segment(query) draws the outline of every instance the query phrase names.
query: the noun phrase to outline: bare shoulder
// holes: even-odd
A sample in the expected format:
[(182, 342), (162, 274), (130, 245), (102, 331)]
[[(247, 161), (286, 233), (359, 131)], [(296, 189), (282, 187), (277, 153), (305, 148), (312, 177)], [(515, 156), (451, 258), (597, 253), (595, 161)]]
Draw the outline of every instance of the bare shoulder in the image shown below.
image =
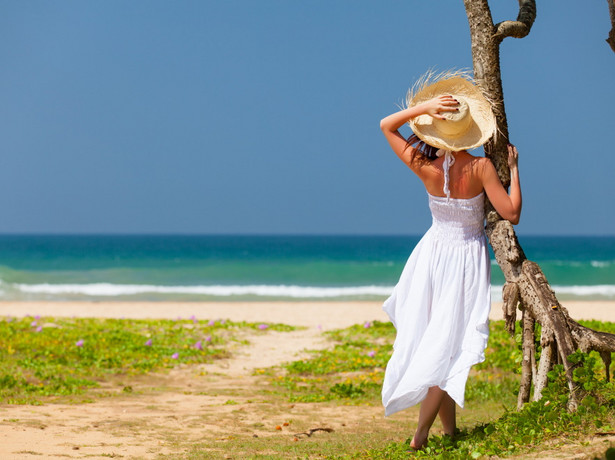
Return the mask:
[(482, 176), (491, 169), (493, 169), (493, 164), (488, 158), (484, 157), (473, 157), (472, 163), (475, 171), (479, 176)]
[(431, 161), (421, 154), (415, 151), (410, 159), (408, 165), (417, 175), (421, 176), (421, 173), (424, 173), (426, 169), (433, 166), (432, 161)]

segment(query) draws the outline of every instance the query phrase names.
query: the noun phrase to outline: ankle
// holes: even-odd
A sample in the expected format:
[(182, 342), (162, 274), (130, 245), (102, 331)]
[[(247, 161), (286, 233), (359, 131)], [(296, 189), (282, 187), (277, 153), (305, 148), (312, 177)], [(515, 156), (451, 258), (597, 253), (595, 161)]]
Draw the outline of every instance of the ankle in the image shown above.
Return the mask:
[(417, 430), (414, 435), (412, 440), (410, 444), (411, 447), (415, 449), (422, 449), (427, 444), (428, 434), (428, 430), (426, 431), (421, 431)]

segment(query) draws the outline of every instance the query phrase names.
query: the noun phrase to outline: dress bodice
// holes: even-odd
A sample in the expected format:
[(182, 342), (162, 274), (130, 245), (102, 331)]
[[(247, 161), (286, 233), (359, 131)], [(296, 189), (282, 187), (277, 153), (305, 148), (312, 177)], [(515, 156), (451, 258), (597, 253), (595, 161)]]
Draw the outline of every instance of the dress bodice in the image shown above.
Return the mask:
[(459, 199), (434, 196), (429, 194), (429, 205), (433, 219), (432, 230), (445, 238), (464, 239), (470, 239), (484, 235), (484, 195), (482, 192), (478, 195), (469, 199)]

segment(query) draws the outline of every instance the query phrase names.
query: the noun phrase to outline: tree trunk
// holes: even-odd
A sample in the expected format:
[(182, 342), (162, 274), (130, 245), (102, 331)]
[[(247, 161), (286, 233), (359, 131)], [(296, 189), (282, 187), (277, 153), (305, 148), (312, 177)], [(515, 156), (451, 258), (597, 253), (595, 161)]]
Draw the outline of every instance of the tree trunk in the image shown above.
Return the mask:
[[(615, 350), (615, 335), (597, 332), (579, 325), (570, 318), (567, 311), (560, 304), (537, 263), (527, 260), (515, 234), (512, 224), (501, 218), (487, 200), (485, 209), (487, 225), (486, 232), (498, 263), (504, 274), (506, 281), (503, 291), (503, 301), (504, 314), (509, 332), (514, 333), (517, 306), (520, 301), (523, 306), (524, 355), (522, 381), (519, 396), (519, 407), (529, 400), (532, 375), (536, 375), (535, 397), (539, 397), (547, 381), (546, 375), (554, 360), (559, 358), (564, 366), (569, 388), (569, 408), (573, 411), (577, 406), (580, 390), (573, 382), (574, 365), (568, 361), (568, 356), (579, 348), (583, 351), (598, 350), (606, 364), (610, 362), (610, 353)], [(521, 38), (529, 34), (536, 15), (535, 0), (519, 0), (519, 13), (516, 21), (507, 21), (494, 25), (487, 0), (463, 0), (470, 28), (474, 73), (475, 80), (492, 104), (497, 121), (497, 135), (484, 146), (485, 154), (494, 164), (501, 181), (507, 188), (510, 183), (510, 174), (507, 163), (508, 132), (500, 70), (499, 45), (505, 37)], [(532, 359), (536, 352), (534, 337), (535, 321), (541, 325), (543, 353), (537, 373), (533, 368)]]
[(613, 52), (615, 52), (615, 0), (607, 0), (609, 10), (611, 25), (611, 29), (608, 36), (606, 40), (610, 46)]

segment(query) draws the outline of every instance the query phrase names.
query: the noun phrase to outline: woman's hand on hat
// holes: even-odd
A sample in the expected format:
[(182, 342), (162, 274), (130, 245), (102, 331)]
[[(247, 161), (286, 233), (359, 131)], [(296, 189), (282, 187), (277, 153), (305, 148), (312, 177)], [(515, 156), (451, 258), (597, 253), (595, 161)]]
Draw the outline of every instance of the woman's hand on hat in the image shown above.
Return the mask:
[(459, 102), (450, 95), (441, 95), (425, 102), (425, 113), (437, 119), (443, 120), (446, 118), (440, 112), (453, 112), (458, 111)]

